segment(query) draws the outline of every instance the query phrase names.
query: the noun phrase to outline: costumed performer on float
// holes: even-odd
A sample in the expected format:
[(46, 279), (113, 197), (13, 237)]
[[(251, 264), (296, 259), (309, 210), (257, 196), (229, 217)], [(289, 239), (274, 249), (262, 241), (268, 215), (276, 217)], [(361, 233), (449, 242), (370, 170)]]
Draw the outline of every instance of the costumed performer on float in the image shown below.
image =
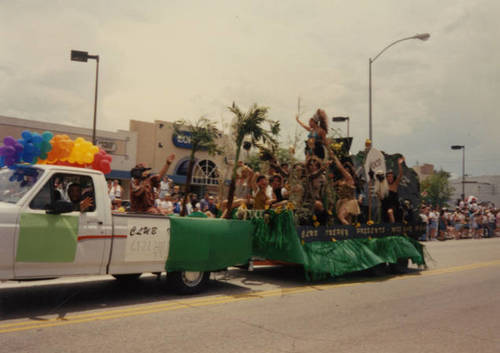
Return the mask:
[(150, 174), (151, 168), (147, 168), (144, 164), (139, 164), (131, 170), (132, 182), (131, 181), (130, 198), (131, 206), (130, 208), (132, 212), (138, 212), (154, 214), (165, 214), (165, 212), (159, 208), (155, 206), (155, 188), (159, 189), (161, 180), (166, 173), (169, 167), (175, 158), (175, 153), (168, 156), (164, 165), (158, 174)]
[(405, 160), (404, 157), (398, 159), (398, 175), (395, 180), (392, 170), (386, 171), (386, 177), (388, 185), (388, 193), (386, 197), (382, 199), (383, 221), (386, 222), (395, 223), (397, 219), (400, 222), (402, 218), (401, 216), (399, 199), (398, 194), (398, 190), (399, 184), (403, 176), (403, 170), (402, 165)]
[(333, 151), (329, 148), (330, 155), (343, 178), (335, 182), (335, 187), (338, 200), (336, 203), (336, 209), (337, 217), (343, 225), (350, 225), (352, 221), (351, 216), (356, 216), (361, 213), (358, 202), (355, 195), (356, 188), (354, 179), (350, 172), (344, 167)]
[(309, 125), (306, 125), (300, 121), (298, 115), (296, 116), (296, 120), (303, 128), (309, 132), (307, 141), (306, 142), (306, 146), (305, 153), (307, 157), (312, 156), (316, 156), (321, 159), (324, 159), (325, 155), (323, 146), (326, 145), (326, 137), (328, 130), (327, 120), (328, 118), (324, 110), (318, 109), (314, 116), (309, 119)]

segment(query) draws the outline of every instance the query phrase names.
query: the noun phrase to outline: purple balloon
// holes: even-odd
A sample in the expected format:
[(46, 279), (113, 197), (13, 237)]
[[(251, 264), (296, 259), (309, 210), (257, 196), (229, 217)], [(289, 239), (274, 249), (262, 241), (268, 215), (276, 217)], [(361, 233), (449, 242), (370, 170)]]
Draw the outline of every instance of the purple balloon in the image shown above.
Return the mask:
[(5, 156), (4, 161), (5, 165), (9, 167), (11, 167), (14, 163), (15, 165), (16, 160), (15, 157), (11, 156)]
[(12, 136), (8, 136), (4, 138), (4, 143), (5, 145), (9, 145), (11, 146), (17, 143), (17, 142)]
[(8, 146), (4, 146), (4, 154), (2, 154), (6, 157), (15, 157), (16, 151), (14, 147), (9, 145)]
[(24, 148), (24, 147), (21, 143), (15, 142), (17, 143), (14, 143), (13, 147), (15, 148), (16, 152), (17, 153), (21, 154)]

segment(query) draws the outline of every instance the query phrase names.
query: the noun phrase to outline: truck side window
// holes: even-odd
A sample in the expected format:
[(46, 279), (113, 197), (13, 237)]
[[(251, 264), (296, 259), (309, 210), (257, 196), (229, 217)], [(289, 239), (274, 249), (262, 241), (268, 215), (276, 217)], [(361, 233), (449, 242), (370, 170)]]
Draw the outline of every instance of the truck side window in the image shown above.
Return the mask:
[(52, 203), (51, 193), (50, 188), (50, 182), (46, 183), (36, 196), (31, 202), (29, 206), (32, 209), (44, 210), (48, 210), (50, 207)]
[(60, 173), (53, 176), (44, 186), (30, 203), (30, 208), (35, 209), (40, 209), (45, 210), (49, 209), (52, 203), (58, 200), (64, 200), (72, 203), (73, 205), (74, 211), (91, 212), (95, 210), (95, 195), (93, 182), (91, 177), (85, 175), (67, 174), (62, 174)]

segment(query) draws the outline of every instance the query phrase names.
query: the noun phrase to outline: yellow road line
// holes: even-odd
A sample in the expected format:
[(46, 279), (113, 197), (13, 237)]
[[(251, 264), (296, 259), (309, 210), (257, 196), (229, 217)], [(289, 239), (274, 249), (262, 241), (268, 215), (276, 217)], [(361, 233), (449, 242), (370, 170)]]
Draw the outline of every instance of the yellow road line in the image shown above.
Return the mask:
[[(230, 296), (226, 295), (199, 299), (190, 299), (160, 304), (138, 306), (124, 309), (116, 309), (91, 313), (72, 315), (67, 316), (63, 318), (52, 318), (42, 321), (30, 320), (0, 325), (0, 333), (4, 333), (60, 326), (101, 320), (105, 320), (135, 316), (174, 310), (230, 303), (255, 299), (310, 292), (335, 288), (349, 287), (356, 286), (363, 284), (374, 283), (372, 280), (364, 281), (311, 285), (301, 287), (283, 288), (264, 291), (258, 291)], [(398, 280), (424, 277), (459, 272), (500, 265), (500, 260), (485, 262), (426, 271), (421, 272), (416, 275), (410, 274), (388, 278), (388, 280)]]

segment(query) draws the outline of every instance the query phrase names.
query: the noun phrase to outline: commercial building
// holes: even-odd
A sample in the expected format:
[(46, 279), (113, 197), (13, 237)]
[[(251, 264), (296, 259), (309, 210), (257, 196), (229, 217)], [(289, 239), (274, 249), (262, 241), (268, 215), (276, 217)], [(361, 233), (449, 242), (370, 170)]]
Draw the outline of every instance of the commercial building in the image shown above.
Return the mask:
[[(136, 156), (138, 147), (136, 133), (127, 131), (120, 130), (113, 132), (97, 130), (96, 135), (97, 144), (112, 156), (111, 173), (105, 176), (109, 179), (119, 179), (126, 192), (129, 189), (130, 169), (136, 165)], [(17, 139), (21, 137), (21, 133), (25, 130), (41, 133), (48, 130), (54, 134), (66, 134), (73, 140), (80, 136), (88, 141), (92, 141), (92, 129), (64, 125), (10, 117), (0, 116), (0, 142), (3, 144), (4, 137), (11, 136)]]
[[(490, 202), (494, 203), (496, 207), (500, 207), (500, 175), (496, 175), (492, 176), (478, 176), (476, 177), (466, 176), (464, 186), (465, 196), (467, 197), (473, 195), (483, 202)], [(450, 204), (454, 204), (460, 199), (462, 192), (462, 178), (450, 180), (450, 185), (454, 188), (454, 192), (451, 197)]]
[(417, 165), (412, 167), (412, 169), (416, 172), (418, 176), (420, 181), (422, 181), (434, 174), (434, 165), (426, 163), (420, 166), (417, 162)]
[[(180, 129), (182, 134), (178, 136), (174, 134), (173, 122), (157, 120), (149, 122), (130, 120), (130, 131), (136, 133), (138, 145), (137, 154), (137, 161), (152, 167), (153, 171), (159, 171), (163, 166), (168, 155), (174, 153), (176, 157), (168, 172), (169, 177), (177, 184), (185, 184), (191, 151), (190, 131)], [(211, 155), (206, 151), (198, 151), (191, 181), (193, 191), (202, 194), (208, 191), (215, 193), (223, 193), (227, 181), (230, 177), (231, 165), (229, 161), (234, 154), (233, 145), (228, 136), (221, 134), (219, 138), (218, 145), (223, 147), (224, 153), (216, 155)]]
[[(130, 120), (129, 124), (130, 130), (107, 131), (97, 130), (96, 135), (97, 144), (112, 156), (111, 173), (106, 175), (106, 179), (118, 179), (123, 186), (125, 195), (129, 194), (130, 171), (136, 164), (143, 163), (152, 168), (152, 172), (158, 172), (163, 166), (168, 155), (173, 153), (177, 156), (166, 174), (177, 184), (185, 184), (191, 151), (190, 136), (189, 131), (183, 131), (180, 136), (175, 136), (172, 122), (157, 120), (149, 122)], [(228, 161), (234, 155), (233, 144), (227, 135), (220, 134), (218, 144), (224, 148), (224, 153), (215, 156), (209, 155), (207, 151), (198, 151), (192, 177), (193, 191), (201, 194), (208, 191), (215, 193), (226, 192), (227, 181), (230, 177), (231, 165)], [(92, 136), (92, 129), (64, 125), (10, 117), (0, 116), (0, 142), (7, 136), (12, 136), (17, 139), (24, 130), (41, 133), (48, 130), (54, 134), (65, 134), (74, 140), (79, 136), (91, 142)]]

